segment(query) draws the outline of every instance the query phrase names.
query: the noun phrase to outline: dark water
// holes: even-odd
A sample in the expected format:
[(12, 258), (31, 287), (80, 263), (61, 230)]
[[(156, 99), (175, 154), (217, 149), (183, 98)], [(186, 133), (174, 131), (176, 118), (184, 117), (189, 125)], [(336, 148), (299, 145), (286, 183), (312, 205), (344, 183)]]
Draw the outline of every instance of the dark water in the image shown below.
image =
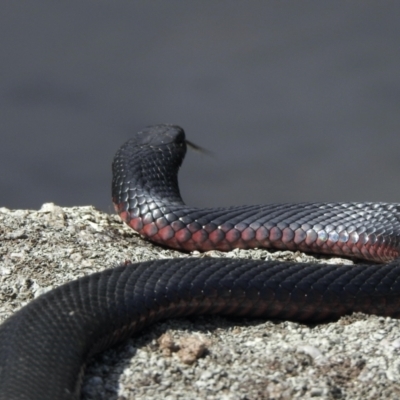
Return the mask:
[(213, 151), (214, 157), (189, 153), (180, 178), (183, 197), (189, 204), (203, 206), (291, 201), (400, 201), (400, 2), (378, 1), (200, 1), (127, 1), (111, 2), (77, 1), (59, 2), (38, 0), (34, 2), (4, 2), (0, 15), (1, 64), (0, 69), (0, 206), (38, 209), (42, 203), (52, 201), (63, 206), (91, 204), (110, 212), (111, 160), (119, 145), (129, 138), (131, 132), (150, 124), (169, 122), (183, 126), (190, 140)]

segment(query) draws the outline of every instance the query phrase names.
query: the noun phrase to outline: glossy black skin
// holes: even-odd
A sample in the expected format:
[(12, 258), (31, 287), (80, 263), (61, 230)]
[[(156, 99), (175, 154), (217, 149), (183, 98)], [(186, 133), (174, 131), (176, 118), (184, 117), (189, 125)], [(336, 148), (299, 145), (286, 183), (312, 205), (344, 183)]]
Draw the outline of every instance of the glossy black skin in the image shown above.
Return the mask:
[[(81, 371), (88, 357), (125, 339), (133, 333), (158, 320), (180, 316), (210, 314), (288, 319), (302, 321), (321, 321), (356, 312), (396, 317), (400, 317), (400, 264), (398, 260), (378, 265), (333, 265), (204, 258), (183, 258), (145, 262), (122, 266), (85, 277), (64, 285), (41, 296), (17, 312), (0, 326), (0, 400), (23, 400), (79, 399)], [(181, 128), (168, 125), (159, 125), (140, 132), (119, 150), (114, 161), (113, 199), (118, 211), (128, 223), (137, 219), (146, 230), (158, 221), (172, 224), (177, 221), (188, 224), (200, 221), (207, 243), (218, 227), (227, 224), (240, 233), (240, 241), (246, 242), (249, 227), (263, 219), (269, 230), (269, 244), (280, 246), (286, 234), (290, 245), (295, 242), (296, 230), (309, 226), (304, 239), (317, 234), (313, 251), (341, 248), (334, 243), (335, 236), (331, 233), (331, 243), (324, 239), (324, 233), (336, 232), (349, 240), (357, 256), (376, 254), (378, 259), (394, 257), (398, 248), (398, 204), (348, 203), (256, 206), (212, 209), (196, 209), (185, 206), (179, 194), (177, 174), (186, 150), (185, 136)], [(180, 230), (189, 228), (175, 223), (178, 227), (174, 236), (178, 244), (187, 243), (195, 237), (195, 233), (188, 238), (185, 230), (178, 240)], [(223, 239), (231, 246), (231, 237), (228, 229)], [(344, 239), (342, 249), (351, 246)]]

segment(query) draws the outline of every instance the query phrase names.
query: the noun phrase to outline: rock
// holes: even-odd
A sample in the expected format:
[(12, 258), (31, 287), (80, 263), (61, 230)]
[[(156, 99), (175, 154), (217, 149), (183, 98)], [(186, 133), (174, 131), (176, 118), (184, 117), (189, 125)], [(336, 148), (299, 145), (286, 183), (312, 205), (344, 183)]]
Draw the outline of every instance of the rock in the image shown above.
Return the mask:
[[(398, 356), (400, 337), (400, 320), (356, 314), (331, 323), (308, 325), (284, 321), (195, 317), (159, 323), (130, 339), (126, 344), (103, 353), (90, 360), (83, 383), (83, 399), (221, 399), (290, 399), (294, 398), (347, 399), (387, 399), (400, 397), (400, 362)], [(73, 279), (120, 264), (158, 258), (177, 257), (237, 257), (319, 262), (327, 262), (327, 258), (316, 258), (297, 252), (269, 252), (265, 250), (236, 250), (229, 253), (213, 252), (191, 255), (154, 246), (143, 240), (133, 231), (121, 223), (118, 216), (105, 214), (90, 207), (62, 208), (48, 203), (40, 211), (0, 209), (0, 319), (3, 320), (13, 312), (40, 294)], [(183, 348), (188, 351), (181, 357), (178, 352)]]

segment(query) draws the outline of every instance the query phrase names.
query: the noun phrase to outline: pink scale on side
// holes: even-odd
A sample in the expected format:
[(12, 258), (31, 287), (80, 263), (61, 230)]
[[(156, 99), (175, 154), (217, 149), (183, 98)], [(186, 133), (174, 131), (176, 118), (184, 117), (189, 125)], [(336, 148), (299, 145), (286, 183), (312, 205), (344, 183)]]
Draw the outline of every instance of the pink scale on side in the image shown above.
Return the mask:
[(185, 243), (186, 242), (192, 238), (192, 234), (191, 233), (187, 228), (183, 228), (175, 233), (175, 237), (177, 241), (181, 243)]
[(241, 235), (239, 231), (235, 229), (232, 229), (226, 233), (226, 238), (228, 242), (233, 243), (237, 242), (240, 239)]
[(261, 226), (261, 227), (257, 229), (256, 234), (256, 238), (258, 242), (262, 243), (268, 239), (269, 237), (269, 233), (268, 229), (263, 226)]
[(282, 242), (286, 244), (290, 244), (293, 243), (293, 238), (294, 240), (295, 235), (292, 229), (288, 228), (284, 228), (282, 232)]
[(282, 237), (282, 231), (277, 227), (272, 227), (269, 234), (270, 241), (273, 242), (280, 240)]
[(150, 238), (158, 233), (159, 229), (158, 228), (154, 222), (145, 225), (142, 230), (142, 234)]
[(134, 218), (130, 220), (128, 224), (131, 228), (138, 232), (140, 232), (143, 227), (143, 223), (141, 219), (142, 218)]
[(171, 239), (174, 235), (175, 233), (171, 226), (169, 225), (168, 225), (163, 228), (159, 230), (158, 235), (159, 236), (161, 240), (167, 241)]
[(225, 233), (219, 229), (217, 229), (215, 230), (209, 234), (209, 240), (217, 245), (225, 239)]
[(208, 239), (208, 234), (202, 229), (192, 234), (192, 238), (195, 243), (199, 243), (200, 244), (204, 242)]
[(248, 227), (249, 228), (245, 228), (242, 233), (241, 236), (243, 240), (243, 241), (248, 242), (252, 241), (255, 237), (256, 236), (255, 232), (252, 228)]

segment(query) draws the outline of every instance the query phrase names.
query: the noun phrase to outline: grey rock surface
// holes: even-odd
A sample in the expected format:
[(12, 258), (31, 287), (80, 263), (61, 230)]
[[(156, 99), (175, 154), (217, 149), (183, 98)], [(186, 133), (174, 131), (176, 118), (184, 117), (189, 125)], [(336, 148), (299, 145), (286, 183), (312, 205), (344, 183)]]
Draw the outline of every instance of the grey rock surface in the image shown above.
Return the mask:
[[(311, 325), (282, 321), (196, 317), (158, 323), (132, 338), (125, 344), (105, 352), (90, 360), (82, 386), (82, 399), (108, 399), (112, 400), (145, 399), (290, 399), (294, 398), (347, 399), (400, 399), (400, 320), (356, 314), (331, 323)], [(61, 284), (85, 275), (129, 261), (133, 262), (156, 258), (214, 256), (294, 260), (298, 261), (327, 262), (326, 258), (316, 258), (300, 253), (237, 250), (229, 253), (186, 254), (154, 246), (143, 240), (133, 231), (121, 223), (118, 216), (105, 214), (90, 207), (62, 208), (48, 202), (38, 211), (0, 209), (0, 322), (39, 295)], [(330, 259), (335, 264), (349, 260)]]

